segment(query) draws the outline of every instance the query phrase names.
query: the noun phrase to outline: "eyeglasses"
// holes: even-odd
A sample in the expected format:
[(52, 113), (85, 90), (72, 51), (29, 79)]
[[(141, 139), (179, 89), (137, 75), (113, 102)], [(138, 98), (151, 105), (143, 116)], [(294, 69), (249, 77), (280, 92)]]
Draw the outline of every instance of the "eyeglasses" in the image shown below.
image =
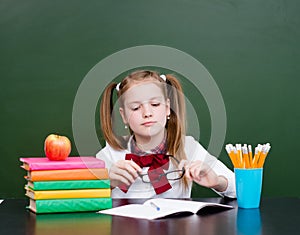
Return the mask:
[[(169, 180), (178, 180), (182, 178), (184, 176), (185, 172), (185, 168), (183, 166), (182, 169), (175, 170), (166, 172), (158, 175), (156, 179), (155, 180), (156, 182), (161, 180), (161, 179), (164, 175)], [(143, 174), (139, 173), (138, 173), (140, 178), (141, 178), (144, 183), (153, 183), (153, 180), (151, 181), (148, 175), (148, 173)], [(175, 157), (171, 155), (168, 155), (166, 156), (172, 159), (179, 165), (179, 160), (175, 158)]]

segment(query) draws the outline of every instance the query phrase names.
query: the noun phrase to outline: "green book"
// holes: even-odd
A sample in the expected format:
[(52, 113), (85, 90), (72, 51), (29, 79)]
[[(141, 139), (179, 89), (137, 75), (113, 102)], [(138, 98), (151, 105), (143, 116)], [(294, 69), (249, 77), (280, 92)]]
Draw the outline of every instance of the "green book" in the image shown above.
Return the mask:
[(31, 182), (33, 181), (28, 181), (27, 186), (31, 189), (36, 191), (43, 190), (53, 190), (82, 189), (93, 189), (110, 188), (110, 181), (109, 179), (105, 179), (103, 180), (78, 180), (58, 181), (39, 181)]
[(58, 199), (36, 200), (30, 199), (28, 209), (38, 214), (39, 213), (51, 213), (74, 212), (78, 212), (97, 211), (112, 208), (112, 198), (79, 198), (77, 199)]

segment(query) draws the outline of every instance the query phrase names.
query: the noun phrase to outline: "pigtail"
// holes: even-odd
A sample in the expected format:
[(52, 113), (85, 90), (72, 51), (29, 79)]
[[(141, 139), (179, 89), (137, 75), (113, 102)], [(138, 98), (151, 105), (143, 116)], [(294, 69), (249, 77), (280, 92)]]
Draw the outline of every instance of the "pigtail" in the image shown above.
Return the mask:
[[(166, 75), (167, 91), (168, 98), (170, 99), (170, 118), (167, 124), (167, 140), (168, 152), (172, 155), (176, 156), (179, 160), (183, 160), (187, 159), (184, 149), (184, 139), (186, 131), (186, 122), (185, 113), (186, 115), (185, 106), (185, 101), (181, 84), (177, 79), (177, 78), (171, 75)], [(186, 189), (188, 189), (188, 181), (186, 177), (183, 178), (183, 183)]]
[(168, 121), (167, 131), (168, 133), (168, 146), (171, 148), (168, 150), (174, 154), (178, 152), (183, 146), (182, 140), (185, 135), (185, 125), (186, 127), (185, 118), (185, 102), (183, 93), (181, 85), (175, 77), (171, 75), (167, 75), (167, 88), (168, 96), (170, 100), (170, 107), (171, 111), (170, 118)]
[(113, 131), (113, 121), (112, 117), (113, 107), (113, 92), (117, 85), (116, 83), (111, 83), (111, 84), (107, 86), (103, 93), (102, 100), (100, 106), (100, 123), (104, 137), (108, 144), (114, 148), (114, 149), (119, 150), (123, 149), (121, 139), (116, 136)]

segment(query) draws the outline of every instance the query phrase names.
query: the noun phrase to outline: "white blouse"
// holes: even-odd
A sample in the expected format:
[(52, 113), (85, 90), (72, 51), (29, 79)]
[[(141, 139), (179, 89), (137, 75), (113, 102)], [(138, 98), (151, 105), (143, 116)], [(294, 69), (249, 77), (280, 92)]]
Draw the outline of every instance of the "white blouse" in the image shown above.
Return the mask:
[[(135, 181), (129, 188), (129, 190), (125, 193), (117, 187), (112, 190), (112, 198), (181, 198), (190, 198), (191, 196), (192, 182), (188, 182), (188, 187), (183, 186), (182, 180), (169, 181), (172, 188), (165, 192), (157, 195), (154, 190), (153, 186), (149, 183), (144, 183), (139, 176)], [(190, 136), (185, 136), (185, 151), (188, 161), (192, 161), (199, 160), (203, 161), (207, 164), (214, 170), (216, 174), (220, 176), (224, 176), (228, 181), (228, 186), (225, 192), (217, 192), (215, 189), (214, 191), (220, 195), (229, 197), (234, 198), (236, 197), (235, 184), (235, 176), (233, 172), (229, 169), (220, 161), (215, 157), (209, 154), (200, 143)], [(110, 145), (106, 144), (106, 146), (96, 154), (96, 157), (105, 161), (107, 170), (110, 170), (111, 165), (120, 160), (124, 160), (127, 153), (131, 153), (130, 150), (130, 140), (129, 140), (127, 149), (119, 151), (113, 149)], [(143, 173), (147, 173), (148, 167), (143, 168)], [(170, 166), (169, 170), (174, 169), (170, 160)]]

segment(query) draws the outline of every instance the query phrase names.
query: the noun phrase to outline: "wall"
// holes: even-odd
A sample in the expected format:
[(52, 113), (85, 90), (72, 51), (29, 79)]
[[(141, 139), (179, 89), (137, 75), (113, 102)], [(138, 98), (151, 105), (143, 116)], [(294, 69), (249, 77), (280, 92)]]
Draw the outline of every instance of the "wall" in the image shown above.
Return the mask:
[[(0, 197), (24, 197), (24, 171), (19, 168), (19, 156), (43, 156), (43, 139), (50, 133), (57, 133), (69, 136), (73, 144), (72, 156), (78, 154), (74, 141), (72, 130), (72, 109), (75, 96), (81, 82), (86, 75), (98, 62), (116, 52), (131, 47), (145, 45), (160, 45), (178, 49), (192, 56), (203, 64), (213, 77), (221, 92), (226, 108), (227, 122), (227, 131), (224, 143), (248, 143), (254, 145), (271, 142), (272, 148), (265, 165), (263, 196), (300, 196), (297, 168), (300, 162), (297, 152), (299, 136), (299, 88), (300, 30), (299, 1), (268, 0), (260, 1), (232, 0), (228, 1), (210, 0), (120, 1), (39, 1), (1, 0), (0, 5), (0, 55), (1, 97), (0, 102), (1, 144), (0, 153), (2, 165), (0, 173), (3, 182), (0, 191)], [(200, 141), (206, 148), (209, 142), (211, 127), (209, 112), (204, 100), (190, 82), (183, 79), (184, 86), (187, 96), (193, 104), (199, 116), (201, 133)], [(192, 196), (211, 196), (216, 194), (196, 186)], [(232, 168), (224, 149), (219, 158)], [(86, 154), (94, 155), (99, 149), (91, 149)], [(95, 125), (99, 134), (99, 124), (95, 120)], [(196, 126), (190, 126), (189, 131), (193, 130)]]

